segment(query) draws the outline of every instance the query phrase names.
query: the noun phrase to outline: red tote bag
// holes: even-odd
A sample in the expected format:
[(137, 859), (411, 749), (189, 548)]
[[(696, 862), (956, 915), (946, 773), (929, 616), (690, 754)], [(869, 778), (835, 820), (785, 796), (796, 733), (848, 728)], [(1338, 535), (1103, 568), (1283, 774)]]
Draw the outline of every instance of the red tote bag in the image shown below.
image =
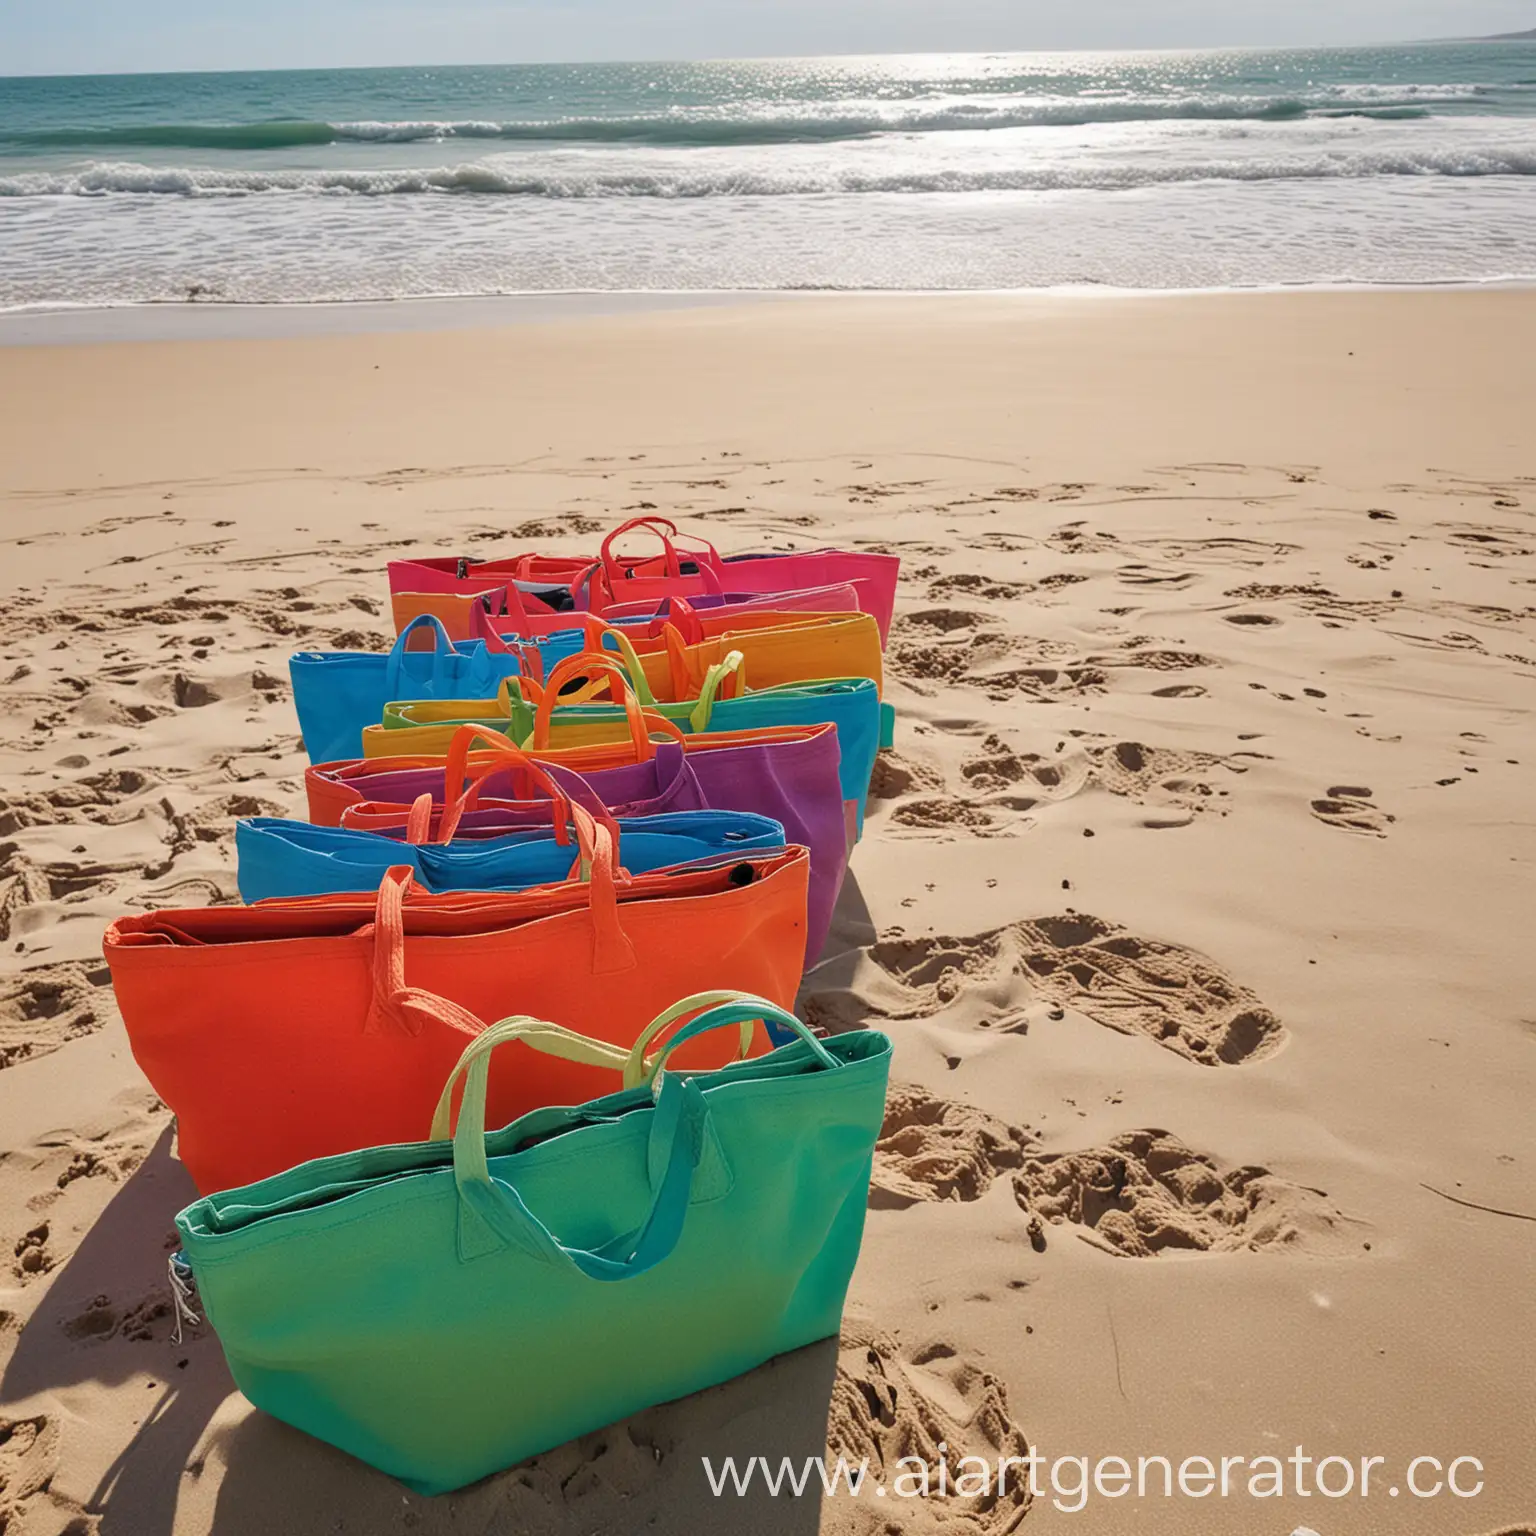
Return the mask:
[[(201, 1192), (229, 1188), (264, 1178), (312, 1157), (427, 1138), (437, 1093), (470, 1038), (507, 1014), (531, 1014), (627, 1049), (647, 1023), (681, 997), (722, 987), (756, 992), (788, 1008), (798, 990), (804, 953), (808, 855), (800, 848), (625, 877), (614, 865), (612, 839), (584, 811), (572, 809), (589, 877), (515, 893), (420, 894), (405, 867), (391, 871), (378, 892), (147, 914), (120, 919), (108, 929), (103, 945), (134, 1055), (153, 1087), (177, 1115), (181, 1157)], [(599, 1068), (522, 1056), (491, 1072), (490, 1123), (500, 1125), (542, 1104), (580, 1104), (612, 1086)], [(717, 1067), (736, 1054), (741, 1042), (710, 1036), (688, 1046), (682, 1066)], [(767, 1035), (757, 1026), (750, 1050), (767, 1050)]]

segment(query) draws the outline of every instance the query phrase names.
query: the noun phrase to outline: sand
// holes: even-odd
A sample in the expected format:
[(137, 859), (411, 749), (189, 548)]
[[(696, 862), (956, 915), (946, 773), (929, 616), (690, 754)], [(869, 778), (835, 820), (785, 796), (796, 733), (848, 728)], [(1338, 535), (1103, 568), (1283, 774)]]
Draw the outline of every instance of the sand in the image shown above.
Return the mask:
[[(0, 775), (0, 1528), (7, 1536), (542, 1531), (1106, 1532), (1470, 1536), (1536, 1517), (1530, 1426), (1536, 1420), (1533, 865), (1536, 861), (1536, 292), (1069, 298), (819, 298), (457, 330), (0, 349)], [(248, 1408), (205, 1327), (175, 1346), (164, 1273), (174, 1212), (191, 1197), (168, 1116), (134, 1066), (98, 952), (103, 924), (124, 911), (233, 898), (232, 818), (301, 809), (301, 764), (284, 662), (296, 647), (382, 645), (386, 560), (401, 551), (586, 550), (623, 514), (654, 505), (730, 550), (833, 542), (900, 551), (906, 564), (887, 672), (900, 719), (825, 960), (805, 981), (803, 1011), (820, 1024), (881, 1026), (897, 1041), (894, 1089), (842, 1346), (810, 1349), (700, 1398), (649, 1412), (453, 1498), (429, 1502)], [(827, 1444), (893, 1472), (897, 1455), (1222, 1456), (1382, 1456), (1370, 1498), (1111, 1497), (966, 1499), (708, 1497), (699, 1456), (813, 1454)], [(1388, 1497), (1414, 1456), (1482, 1461), (1479, 1496)]]

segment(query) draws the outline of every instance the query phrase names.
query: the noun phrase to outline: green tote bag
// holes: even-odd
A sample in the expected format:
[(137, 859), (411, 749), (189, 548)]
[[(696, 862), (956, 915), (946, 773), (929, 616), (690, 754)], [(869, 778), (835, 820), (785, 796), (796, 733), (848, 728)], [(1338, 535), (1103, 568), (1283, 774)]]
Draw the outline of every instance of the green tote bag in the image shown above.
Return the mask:
[[(873, 1149), (882, 1120), (891, 1042), (875, 1031), (818, 1040), (793, 1016), (757, 997), (715, 992), (688, 999), (661, 1016), (628, 1052), (535, 1020), (507, 1020), (471, 1042), (444, 1091), (429, 1141), (318, 1159), (252, 1185), (205, 1197), (177, 1216), (184, 1252), (172, 1263), (184, 1286), (187, 1266), (239, 1387), (254, 1404), (429, 1494), (454, 1489), (639, 1410), (716, 1384), (836, 1331), (861, 1239)], [(487, 1136), (483, 1106), (491, 1050), (510, 1043), (613, 1068), (624, 1089), (580, 1107), (540, 1109)], [(768, 1055), (695, 1076), (664, 1071), (667, 1052), (698, 1033), (770, 1018), (799, 1037)], [(456, 1129), (448, 1136), (452, 1095), (465, 1078)], [(650, 1042), (690, 1013), (649, 1059)]]

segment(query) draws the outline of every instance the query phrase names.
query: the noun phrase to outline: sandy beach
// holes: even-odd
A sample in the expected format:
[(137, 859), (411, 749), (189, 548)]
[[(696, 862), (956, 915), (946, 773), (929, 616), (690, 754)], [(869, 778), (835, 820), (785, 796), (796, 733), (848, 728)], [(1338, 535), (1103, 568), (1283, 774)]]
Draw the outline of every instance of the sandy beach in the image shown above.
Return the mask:
[[(1536, 1120), (1536, 950), (1530, 934), (1536, 864), (1536, 290), (1128, 296), (800, 297), (375, 333), (289, 311), (274, 335), (109, 341), (0, 348), (0, 1522), (4, 1536), (653, 1531), (985, 1536), (1025, 1529), (1187, 1536), (1479, 1536), (1536, 1521)], [(881, 1027), (896, 1041), (892, 1095), (844, 1335), (700, 1397), (645, 1413), (455, 1496), (429, 1501), (248, 1407), (205, 1326), (176, 1343), (165, 1273), (175, 1212), (192, 1198), (168, 1115), (133, 1063), (99, 952), (103, 926), (121, 913), (234, 899), (234, 818), (302, 814), (301, 754), (285, 666), (292, 650), (387, 645), (385, 562), (403, 552), (584, 551), (621, 518), (653, 507), (729, 551), (834, 544), (899, 552), (904, 569), (886, 674), (899, 717), (824, 960), (805, 980), (800, 1011), (827, 1028)], [(1344, 1457), (1354, 1469), (1348, 1496), (1071, 1495), (930, 1498), (710, 1496), (701, 1456), (938, 1456), (1143, 1457)], [(1405, 1470), (1419, 1457), (1480, 1462), (1436, 1496), (1411, 1491)]]

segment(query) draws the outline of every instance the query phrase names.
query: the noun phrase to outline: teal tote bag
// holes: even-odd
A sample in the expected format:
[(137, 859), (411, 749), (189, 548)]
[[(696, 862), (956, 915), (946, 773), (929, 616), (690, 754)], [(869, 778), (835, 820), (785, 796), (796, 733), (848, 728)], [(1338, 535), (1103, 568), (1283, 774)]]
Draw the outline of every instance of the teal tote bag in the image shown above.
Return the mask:
[[(204, 1197), (176, 1218), (183, 1248), (172, 1269), (191, 1278), (239, 1387), (255, 1405), (383, 1470), (423, 1494), (452, 1490), (647, 1407), (720, 1383), (787, 1351), (835, 1334), (861, 1239), (873, 1150), (882, 1120), (891, 1044), (881, 1033), (858, 1031), (819, 1041), (792, 1015), (750, 995), (711, 992), (684, 1000), (651, 1024), (629, 1053), (537, 1020), (506, 1020), (470, 1043), (444, 1090), (428, 1141), (318, 1159), (253, 1185)], [(624, 1089), (580, 1107), (536, 1110), (487, 1136), (483, 1112), (490, 1054), (500, 1044), (612, 1067)], [(765, 1056), (690, 1076), (665, 1071), (667, 1052), (695, 1035), (760, 1019), (793, 1031), (797, 1039)], [(462, 1075), (462, 1103), (449, 1141), (450, 1106)], [(647, 1046), (686, 1017), (647, 1061)]]

